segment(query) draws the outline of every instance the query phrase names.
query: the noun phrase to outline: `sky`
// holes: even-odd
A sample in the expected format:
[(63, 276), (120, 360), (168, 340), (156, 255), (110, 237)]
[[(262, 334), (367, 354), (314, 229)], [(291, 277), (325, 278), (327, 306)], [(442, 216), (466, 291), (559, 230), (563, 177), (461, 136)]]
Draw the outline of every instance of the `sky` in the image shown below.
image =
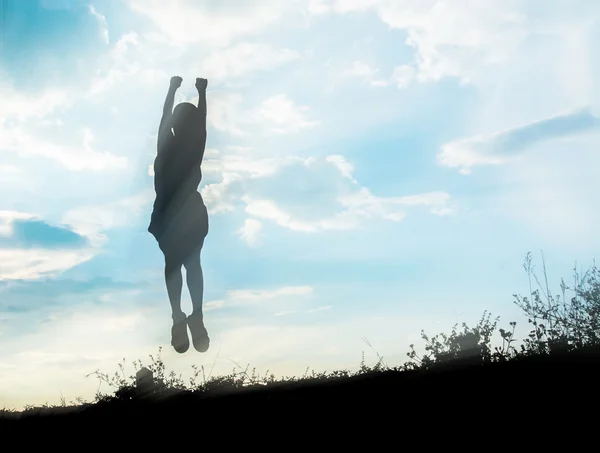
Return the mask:
[[(541, 272), (543, 250), (552, 292), (558, 294), (561, 277), (569, 283), (575, 265), (585, 270), (598, 254), (600, 171), (600, 51), (600, 3), (594, 0), (259, 0), (160, 1), (156, 0), (1, 0), (0, 19), (0, 406), (8, 408), (94, 397), (99, 381), (86, 375), (98, 370), (112, 374), (123, 359), (131, 375), (135, 359), (147, 363), (161, 345), (166, 368), (189, 377), (192, 364), (213, 370), (213, 375), (229, 373), (238, 365), (282, 376), (358, 367), (364, 351), (367, 364), (375, 364), (378, 352), (390, 366), (405, 362), (409, 343), (421, 348), (420, 332), (448, 332), (457, 321), (474, 325), (487, 309), (505, 325), (517, 320), (516, 339), (528, 333), (512, 295), (530, 293), (522, 261), (530, 250)], [(208, 136), (200, 190), (208, 208), (211, 227), (201, 256), (205, 282), (205, 321), (212, 342), (209, 352), (177, 354), (170, 345), (170, 309), (163, 278), (163, 255), (147, 230), (154, 197), (152, 171), (158, 126), (171, 76), (184, 78), (175, 102), (194, 102), (196, 77), (208, 78)], [(192, 304), (184, 286), (183, 309), (189, 314)]]

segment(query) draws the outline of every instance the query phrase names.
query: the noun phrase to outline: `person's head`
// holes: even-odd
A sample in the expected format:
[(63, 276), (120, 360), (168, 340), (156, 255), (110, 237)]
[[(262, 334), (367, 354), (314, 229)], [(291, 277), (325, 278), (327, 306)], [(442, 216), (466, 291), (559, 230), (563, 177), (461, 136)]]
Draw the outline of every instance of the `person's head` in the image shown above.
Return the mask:
[(199, 124), (198, 119), (199, 112), (196, 106), (188, 102), (184, 102), (177, 105), (173, 110), (171, 126), (175, 135), (188, 135), (194, 132), (198, 124)]

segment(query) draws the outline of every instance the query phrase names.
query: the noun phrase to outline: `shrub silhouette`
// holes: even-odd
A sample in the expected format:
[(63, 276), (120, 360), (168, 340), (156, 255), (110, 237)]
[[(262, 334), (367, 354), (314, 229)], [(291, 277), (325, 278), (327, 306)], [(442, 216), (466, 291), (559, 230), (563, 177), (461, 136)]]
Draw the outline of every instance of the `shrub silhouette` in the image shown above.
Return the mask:
[[(133, 362), (136, 372), (144, 366), (152, 371), (155, 384), (154, 396), (163, 397), (184, 393), (211, 394), (234, 393), (244, 389), (329, 380), (343, 380), (355, 376), (388, 372), (426, 371), (462, 361), (471, 364), (485, 365), (516, 360), (528, 357), (552, 355), (600, 347), (600, 274), (595, 263), (580, 277), (575, 266), (573, 277), (574, 283), (571, 288), (561, 279), (561, 295), (553, 296), (550, 292), (544, 258), (542, 253), (544, 277), (543, 286), (535, 273), (531, 253), (527, 253), (523, 267), (528, 277), (530, 293), (528, 297), (513, 295), (514, 303), (521, 309), (531, 328), (521, 341), (515, 337), (517, 322), (508, 322), (508, 329), (498, 328), (499, 318), (485, 311), (475, 327), (470, 327), (465, 323), (454, 325), (449, 334), (443, 333), (431, 336), (421, 330), (421, 337), (425, 344), (423, 354), (417, 354), (413, 343), (409, 346), (408, 361), (398, 366), (389, 367), (378, 353), (376, 365), (369, 366), (365, 362), (364, 355), (357, 371), (341, 370), (317, 373), (307, 369), (304, 375), (278, 378), (268, 371), (262, 376), (253, 368), (237, 365), (229, 375), (212, 377), (212, 370), (206, 370), (204, 366), (192, 365), (192, 375), (186, 383), (181, 374), (167, 371), (161, 356), (162, 347), (156, 356), (150, 355), (150, 363), (146, 366), (139, 360)], [(96, 371), (87, 375), (96, 377), (100, 382), (95, 397), (95, 404), (135, 399), (135, 375), (126, 376), (124, 358), (115, 373), (110, 375)], [(115, 389), (112, 395), (99, 391), (103, 383)], [(499, 335), (500, 344), (493, 346), (494, 335)], [(75, 401), (80, 405), (92, 404), (79, 398)], [(538, 289), (533, 290), (532, 279), (537, 283)], [(567, 299), (567, 290), (574, 294)], [(62, 397), (61, 406), (65, 407), (66, 403)], [(368, 346), (373, 347), (364, 339)]]

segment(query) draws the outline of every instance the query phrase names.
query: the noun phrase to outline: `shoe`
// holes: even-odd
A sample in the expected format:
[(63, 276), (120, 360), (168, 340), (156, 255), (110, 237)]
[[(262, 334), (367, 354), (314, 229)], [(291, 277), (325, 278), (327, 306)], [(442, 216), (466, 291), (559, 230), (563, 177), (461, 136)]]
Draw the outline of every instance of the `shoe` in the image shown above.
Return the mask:
[(209, 349), (210, 341), (208, 334), (203, 322), (203, 317), (202, 313), (193, 313), (187, 318), (190, 329), (192, 335), (192, 339), (195, 349), (199, 352), (204, 353)]
[(178, 353), (185, 353), (189, 348), (189, 340), (187, 330), (187, 319), (186, 315), (182, 313), (182, 314), (173, 316), (173, 325), (171, 329), (171, 333), (172, 337), (171, 344)]

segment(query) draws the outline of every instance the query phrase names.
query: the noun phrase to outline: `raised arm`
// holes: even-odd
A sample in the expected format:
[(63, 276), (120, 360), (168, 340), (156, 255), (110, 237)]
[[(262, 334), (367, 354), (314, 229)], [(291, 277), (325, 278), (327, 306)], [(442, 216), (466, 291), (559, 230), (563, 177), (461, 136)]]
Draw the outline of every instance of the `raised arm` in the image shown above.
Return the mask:
[(207, 108), (206, 97), (207, 79), (201, 78), (197, 78), (195, 85), (198, 91), (199, 98), (198, 103), (198, 109), (200, 113), (200, 119), (201, 123), (200, 128), (204, 131), (204, 135), (206, 135), (206, 128)]
[(178, 76), (173, 76), (170, 81), (170, 86), (164, 102), (163, 111), (159, 127), (158, 136), (158, 147), (160, 152), (161, 145), (165, 134), (170, 128), (169, 126), (171, 122), (172, 115), (174, 103), (174, 99), (176, 91), (180, 87), (182, 82), (182, 78)]

